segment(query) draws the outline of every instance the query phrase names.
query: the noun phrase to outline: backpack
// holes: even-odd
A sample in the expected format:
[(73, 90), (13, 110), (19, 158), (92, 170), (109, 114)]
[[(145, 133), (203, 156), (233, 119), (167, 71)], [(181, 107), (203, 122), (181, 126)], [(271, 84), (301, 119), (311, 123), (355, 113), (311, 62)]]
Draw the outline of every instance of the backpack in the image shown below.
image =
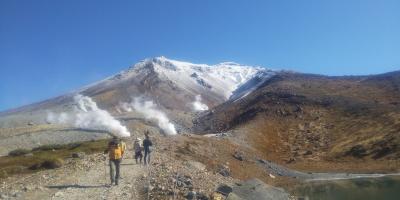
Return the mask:
[(109, 158), (113, 160), (117, 160), (122, 158), (123, 151), (121, 145), (117, 144), (116, 145), (114, 144), (115, 145), (110, 145), (109, 154)]

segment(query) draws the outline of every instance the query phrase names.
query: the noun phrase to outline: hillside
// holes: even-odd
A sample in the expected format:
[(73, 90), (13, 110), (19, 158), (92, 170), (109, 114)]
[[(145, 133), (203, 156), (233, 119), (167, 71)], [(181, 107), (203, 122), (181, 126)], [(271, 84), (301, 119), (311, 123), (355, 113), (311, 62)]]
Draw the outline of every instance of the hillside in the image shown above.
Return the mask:
[[(327, 169), (329, 163), (348, 162), (344, 168), (368, 168), (368, 166), (360, 166), (354, 163), (368, 162), (381, 163), (381, 169), (399, 168), (400, 145), (400, 114), (399, 71), (375, 76), (331, 77), (317, 75), (293, 73), (281, 73), (264, 82), (260, 88), (240, 100), (228, 101), (203, 114), (195, 122), (194, 131), (200, 134), (220, 132), (233, 132), (235, 140), (253, 147), (270, 159), (297, 167), (312, 169), (318, 167), (319, 163)], [(388, 163), (392, 163), (390, 168)]]

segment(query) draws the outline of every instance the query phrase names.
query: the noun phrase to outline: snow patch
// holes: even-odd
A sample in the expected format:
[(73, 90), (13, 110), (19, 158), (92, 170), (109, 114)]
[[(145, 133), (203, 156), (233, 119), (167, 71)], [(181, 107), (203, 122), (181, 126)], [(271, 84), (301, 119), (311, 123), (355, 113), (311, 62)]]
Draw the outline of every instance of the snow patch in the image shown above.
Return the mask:
[(265, 69), (256, 73), (252, 78), (248, 80), (243, 84), (238, 87), (232, 94), (230, 97), (230, 100), (232, 100), (236, 101), (245, 97), (257, 89), (264, 83), (268, 80), (274, 75), (277, 73), (274, 71)]

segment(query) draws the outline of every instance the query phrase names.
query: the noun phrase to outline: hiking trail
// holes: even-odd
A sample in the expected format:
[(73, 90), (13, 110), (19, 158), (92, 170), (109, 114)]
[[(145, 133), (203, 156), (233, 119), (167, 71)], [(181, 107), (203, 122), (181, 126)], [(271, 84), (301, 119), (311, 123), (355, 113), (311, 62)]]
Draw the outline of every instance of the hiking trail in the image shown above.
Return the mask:
[(105, 156), (102, 154), (87, 155), (82, 158), (69, 160), (64, 166), (58, 169), (41, 171), (33, 174), (13, 176), (8, 178), (1, 183), (0, 194), (5, 195), (6, 199), (21, 199), (40, 200), (45, 199), (64, 200), (71, 199), (140, 199), (144, 198), (140, 196), (139, 185), (143, 186), (147, 182), (143, 178), (147, 172), (145, 166), (136, 163), (132, 156), (132, 152), (127, 151), (127, 154), (121, 164), (121, 178), (118, 186), (110, 186), (109, 169), (108, 160), (104, 160)]

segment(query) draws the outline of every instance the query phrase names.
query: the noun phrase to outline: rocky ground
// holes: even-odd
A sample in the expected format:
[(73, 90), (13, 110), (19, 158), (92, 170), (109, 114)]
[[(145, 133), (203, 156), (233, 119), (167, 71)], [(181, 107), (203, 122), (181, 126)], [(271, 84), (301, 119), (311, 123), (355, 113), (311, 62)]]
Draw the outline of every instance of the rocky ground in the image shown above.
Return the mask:
[[(228, 162), (222, 163), (215, 168), (207, 164), (204, 160), (200, 161), (195, 155), (197, 150), (193, 149), (193, 156), (187, 156), (185, 151), (190, 149), (186, 149), (186, 142), (196, 142), (203, 137), (180, 136), (172, 137), (154, 136), (153, 141), (156, 147), (152, 154), (152, 163), (147, 166), (136, 164), (132, 156), (131, 140), (127, 140), (129, 150), (121, 166), (121, 173), (122, 179), (119, 186), (110, 186), (108, 168), (104, 155), (100, 153), (89, 155), (80, 154), (77, 158), (67, 159), (62, 167), (57, 169), (41, 171), (31, 174), (20, 174), (1, 180), (0, 199), (92, 199), (205, 199), (223, 199), (227, 197), (226, 189), (231, 190), (231, 198), (235, 198), (233, 190), (237, 190), (239, 195), (250, 195), (251, 191), (246, 190), (246, 184), (259, 183), (255, 182), (244, 183), (233, 175)], [(271, 191), (275, 198), (283, 196), (285, 200), (290, 195), (283, 191), (267, 185), (255, 184), (265, 192)], [(203, 146), (213, 152), (215, 151), (207, 146)], [(244, 155), (236, 155), (237, 159)], [(193, 146), (202, 146), (194, 143)]]
[(0, 199), (89, 199), (141, 199), (141, 194), (137, 190), (138, 180), (145, 175), (145, 167), (135, 164), (129, 153), (121, 166), (121, 173), (122, 179), (119, 186), (109, 186), (109, 174), (104, 155), (100, 154), (94, 155), (89, 155), (79, 158), (68, 160), (64, 166), (58, 169), (42, 171), (29, 175), (19, 175), (8, 178), (2, 181), (0, 192)]
[(127, 154), (121, 165), (121, 173), (122, 179), (119, 186), (109, 186), (109, 171), (103, 154), (82, 155), (78, 158), (73, 158), (66, 160), (66, 164), (62, 167), (57, 169), (42, 171), (32, 174), (22, 174), (9, 177), (1, 181), (0, 199), (112, 199), (183, 199), (193, 194), (199, 198), (203, 195), (204, 199), (208, 199), (213, 192), (218, 184), (232, 184), (235, 180), (232, 178), (209, 172), (204, 164), (194, 161), (190, 162), (178, 160), (170, 157), (169, 150), (164, 148), (168, 145), (168, 139), (166, 143), (159, 143), (159, 147), (153, 152), (151, 165), (146, 166), (135, 163), (131, 150)]

